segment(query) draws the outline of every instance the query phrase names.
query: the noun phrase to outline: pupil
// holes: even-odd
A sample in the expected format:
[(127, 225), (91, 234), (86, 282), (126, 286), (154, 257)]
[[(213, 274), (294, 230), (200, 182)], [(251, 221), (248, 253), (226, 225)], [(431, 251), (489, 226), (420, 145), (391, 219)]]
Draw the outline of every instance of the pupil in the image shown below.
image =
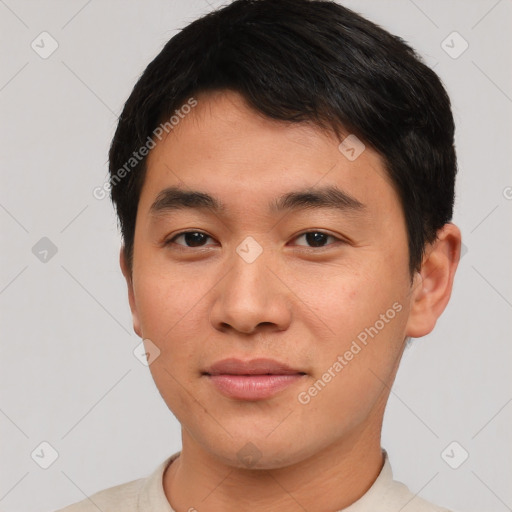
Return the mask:
[(205, 236), (203, 233), (195, 232), (191, 232), (193, 233), (186, 233), (185, 236), (185, 240), (188, 246), (189, 245), (194, 247), (196, 246), (200, 246), (202, 241)]
[[(194, 247), (199, 246), (204, 242), (205, 234), (198, 232), (185, 233), (185, 238), (187, 245)], [(311, 232), (306, 234), (306, 238), (308, 243), (313, 246), (316, 247), (322, 246), (325, 242), (326, 234), (319, 232)]]
[(307, 242), (311, 245), (315, 247), (321, 246), (323, 241), (324, 242), (325, 242), (324, 238), (328, 236), (327, 235), (323, 233), (317, 232), (310, 232), (312, 233), (307, 233), (306, 236)]

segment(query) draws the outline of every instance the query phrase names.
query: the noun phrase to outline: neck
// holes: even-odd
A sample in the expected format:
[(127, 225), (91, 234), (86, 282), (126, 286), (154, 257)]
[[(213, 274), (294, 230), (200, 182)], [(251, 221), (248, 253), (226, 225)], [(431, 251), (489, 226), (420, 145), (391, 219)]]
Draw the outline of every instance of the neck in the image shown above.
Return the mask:
[(292, 512), (310, 510), (329, 512), (346, 508), (364, 495), (378, 477), (383, 465), (383, 457), (380, 445), (380, 425), (373, 425), (344, 437), (342, 441), (330, 445), (320, 452), (297, 463), (281, 468), (251, 470), (227, 465), (195, 442), (185, 430), (182, 434), (182, 450), (179, 457), (171, 464), (165, 473), (163, 481), (165, 494), (172, 507), (178, 512), (220, 510), (231, 512), (247, 509), (256, 512), (271, 511)]

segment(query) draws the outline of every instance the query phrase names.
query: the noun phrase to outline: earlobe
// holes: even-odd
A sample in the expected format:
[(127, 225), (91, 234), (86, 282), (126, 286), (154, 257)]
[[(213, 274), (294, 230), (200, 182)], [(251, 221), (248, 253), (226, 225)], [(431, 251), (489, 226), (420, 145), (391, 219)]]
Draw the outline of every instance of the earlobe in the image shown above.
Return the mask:
[(141, 330), (140, 325), (137, 308), (135, 300), (132, 273), (129, 268), (125, 252), (125, 247), (121, 246), (119, 258), (121, 270), (125, 279), (127, 284), (128, 292), (129, 303), (132, 315), (133, 325), (134, 331), (138, 336), (142, 338)]
[(415, 277), (411, 290), (410, 314), (406, 328), (406, 335), (416, 338), (424, 336), (430, 333), (447, 305), (451, 295), (454, 277), (460, 257), (461, 235), (459, 228), (451, 223), (446, 223), (438, 232), (437, 239), (427, 247), (420, 271)]

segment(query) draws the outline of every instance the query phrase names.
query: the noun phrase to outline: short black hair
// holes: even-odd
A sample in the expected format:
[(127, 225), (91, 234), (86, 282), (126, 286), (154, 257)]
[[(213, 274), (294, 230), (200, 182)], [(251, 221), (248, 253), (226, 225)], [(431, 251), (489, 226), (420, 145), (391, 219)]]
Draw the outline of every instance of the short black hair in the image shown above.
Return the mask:
[[(409, 254), (409, 268), (411, 275), (420, 268), (426, 245), (436, 240), (438, 230), (452, 218), (457, 167), (454, 143), (454, 122), (449, 98), (440, 79), (403, 40), (336, 2), (327, 0), (235, 0), (221, 9), (215, 10), (192, 22), (172, 37), (145, 70), (134, 87), (121, 113), (109, 153), (110, 193), (118, 215), (128, 266), (132, 268), (135, 224), (139, 198), (145, 174), (146, 157), (133, 160), (133, 152), (153, 141), (155, 128), (170, 117), (196, 93), (218, 90), (231, 90), (240, 93), (254, 110), (270, 118), (287, 122), (312, 122), (337, 134), (351, 133), (376, 150), (381, 156), (401, 202), (407, 227)], [(132, 158), (134, 165), (127, 171), (126, 163)]]

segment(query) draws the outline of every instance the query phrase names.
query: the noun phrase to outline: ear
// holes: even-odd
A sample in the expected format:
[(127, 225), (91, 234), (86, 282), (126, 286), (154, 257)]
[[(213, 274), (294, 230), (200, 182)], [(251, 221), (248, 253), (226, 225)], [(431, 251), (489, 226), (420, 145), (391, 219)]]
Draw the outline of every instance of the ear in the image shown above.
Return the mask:
[(132, 315), (133, 323), (133, 327), (135, 332), (138, 336), (142, 338), (137, 308), (135, 300), (134, 293), (132, 275), (127, 262), (125, 251), (125, 247), (123, 245), (120, 250), (120, 254), (119, 258), (120, 262), (120, 266), (127, 283), (129, 303)]
[(450, 298), (452, 290), (454, 277), (460, 259), (461, 235), (459, 228), (451, 223), (447, 223), (438, 231), (436, 240), (427, 247), (420, 271), (416, 273), (411, 290), (410, 312), (406, 328), (406, 336), (417, 338), (427, 335), (432, 331), (438, 319), (444, 310)]

